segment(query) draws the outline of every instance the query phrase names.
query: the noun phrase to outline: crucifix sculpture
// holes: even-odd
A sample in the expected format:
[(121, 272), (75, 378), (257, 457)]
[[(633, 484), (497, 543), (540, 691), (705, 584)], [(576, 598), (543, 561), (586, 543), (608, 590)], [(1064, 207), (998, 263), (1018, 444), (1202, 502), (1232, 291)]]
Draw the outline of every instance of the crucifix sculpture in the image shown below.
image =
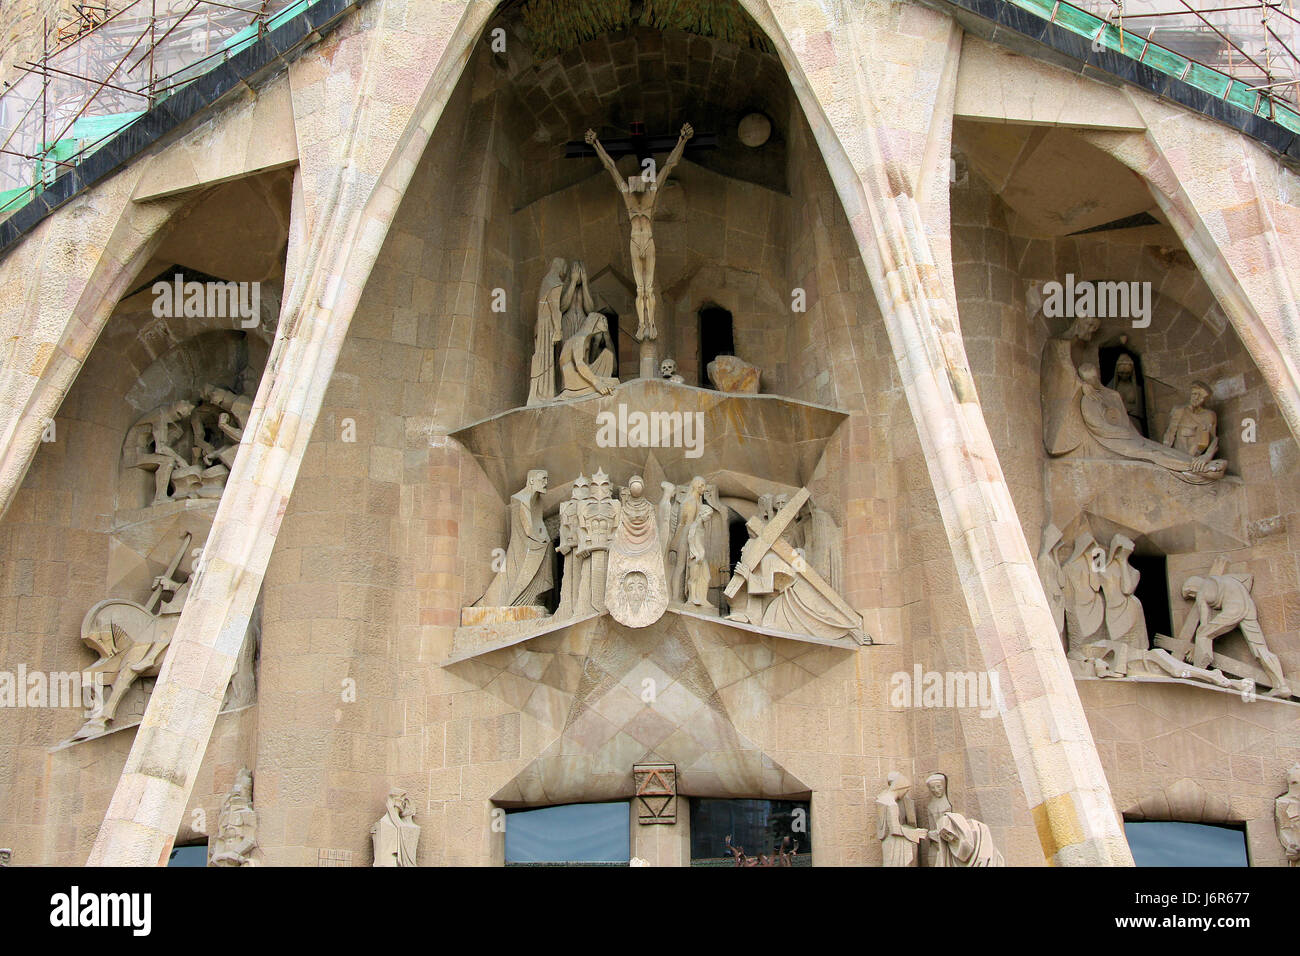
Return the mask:
[(656, 172), (652, 161), (638, 172), (624, 180), (593, 129), (587, 130), (585, 138), (612, 177), (623, 198), (630, 219), (632, 268), (637, 289), (636, 302), (638, 322), (636, 340), (644, 345), (658, 337), (655, 322), (656, 296), (654, 284), (655, 250), (652, 232), (652, 221), (659, 194), (659, 190), (679, 161), (694, 131), (690, 124), (683, 124), (676, 144), (662, 168)]

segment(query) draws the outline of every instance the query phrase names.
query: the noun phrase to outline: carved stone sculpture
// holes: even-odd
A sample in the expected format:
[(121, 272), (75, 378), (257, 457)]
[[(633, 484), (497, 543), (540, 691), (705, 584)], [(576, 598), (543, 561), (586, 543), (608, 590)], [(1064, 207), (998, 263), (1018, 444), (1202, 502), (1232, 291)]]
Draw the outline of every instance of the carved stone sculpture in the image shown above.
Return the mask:
[(157, 676), (188, 594), (190, 579), (179, 583), (175, 578), (193, 537), (188, 533), (182, 536), (179, 548), (164, 573), (154, 578), (152, 593), (146, 605), (124, 600), (108, 599), (94, 604), (82, 620), (81, 642), (101, 656), (84, 671), (85, 679), (100, 688), (109, 688), (107, 699), (98, 701), (87, 721), (72, 739), (85, 739), (106, 732), (126, 694), (139, 678)]
[(688, 530), (686, 539), (687, 551), (686, 594), (687, 603), (699, 607), (709, 607), (708, 594), (711, 578), (708, 535), (710, 520), (715, 511), (706, 503), (701, 503), (694, 521)]
[(671, 358), (665, 358), (660, 364), (660, 374), (662, 379), (669, 382), (677, 384), (684, 384), (686, 380), (677, 372), (677, 364), (675, 360)]
[(1226, 472), (1226, 462), (1193, 454), (1145, 438), (1131, 420), (1124, 396), (1101, 383), (1098, 367), (1090, 362), (1075, 366), (1074, 351), (1077, 343), (1086, 343), (1097, 330), (1100, 321), (1091, 317), (1078, 319), (1062, 337), (1049, 339), (1044, 349), (1041, 367), (1042, 407), (1045, 448), (1050, 456), (1062, 456), (1083, 448), (1090, 438), (1102, 448), (1121, 457), (1164, 467), (1186, 483), (1201, 484), (1221, 479)]
[[(1238, 574), (1212, 574), (1187, 578), (1182, 588), (1183, 597), (1194, 602), (1194, 608), (1187, 618), (1179, 636), (1183, 647), (1190, 644), (1182, 656), (1196, 668), (1221, 670), (1235, 677), (1249, 676), (1247, 669), (1231, 659), (1214, 652), (1214, 641), (1236, 630), (1240, 632), (1255, 660), (1262, 669), (1270, 688), (1266, 696), (1289, 698), (1292, 692), (1282, 671), (1279, 659), (1269, 649), (1258, 621), (1257, 610), (1251, 594), (1253, 576)], [(1176, 650), (1162, 643), (1167, 649)]]
[(579, 543), (576, 555), (587, 562), (585, 577), (591, 582), (584, 595), (580, 587), (577, 597), (577, 613), (581, 615), (606, 611), (606, 593), (609, 547), (619, 520), (620, 504), (612, 498), (612, 490), (609, 477), (601, 468), (591, 478), (590, 496), (581, 506), (579, 512)]
[(508, 510), (509, 539), (503, 568), (496, 576), (483, 596), (474, 606), (501, 607), (536, 605), (540, 595), (553, 587), (552, 565), (549, 558), (551, 546), (542, 511), (541, 496), (547, 491), (548, 475), (543, 469), (529, 470), (525, 487), (510, 498)]
[(204, 402), (221, 409), (217, 421), (217, 428), (224, 439), (204, 457), (210, 462), (218, 461), (228, 469), (232, 468), (246, 426), (252, 410), (252, 399), (209, 383), (201, 389), (200, 394)]
[(955, 812), (948, 797), (946, 775), (935, 772), (925, 779), (932, 799), (927, 806), (930, 826), (925, 835), (933, 848), (930, 867), (1005, 867), (1005, 859), (994, 845), (989, 827), (984, 823)]
[(659, 543), (656, 508), (644, 495), (644, 479), (638, 475), (631, 478), (620, 503), (618, 525), (609, 549), (605, 596), (607, 610), (614, 619), (629, 627), (645, 627), (659, 619), (668, 606), (668, 594), (663, 562), (663, 553)]
[(1107, 387), (1119, 394), (1123, 400), (1130, 419), (1135, 429), (1141, 434), (1146, 435), (1144, 412), (1145, 405), (1140, 387), (1136, 379), (1136, 368), (1134, 358), (1126, 352), (1117, 357), (1113, 375)]
[(1169, 470), (1182, 480), (1195, 485), (1221, 479), (1226, 472), (1226, 461), (1208, 459), (1154, 442), (1142, 436), (1133, 426), (1121, 396), (1100, 383), (1097, 367), (1086, 363), (1078, 369), (1083, 390), (1080, 402), (1080, 411), (1086, 428), (1102, 447), (1125, 458), (1149, 462)]
[(935, 866), (966, 867), (1005, 867), (1005, 860), (993, 843), (990, 829), (986, 824), (954, 812), (943, 815), (938, 828), (938, 841), (942, 848), (940, 857), (944, 862), (937, 862)]
[(861, 618), (782, 536), (809, 498), (807, 489), (801, 489), (766, 523), (757, 514), (745, 524), (751, 538), (745, 545), (725, 593), (731, 604), (729, 619), (789, 632), (831, 638), (843, 637), (861, 628)]
[(719, 392), (758, 394), (760, 384), (760, 369), (733, 355), (719, 355), (707, 365), (706, 370), (709, 380)]
[(637, 291), (636, 303), (638, 326), (635, 338), (639, 342), (652, 341), (658, 337), (655, 322), (657, 298), (654, 282), (655, 266), (655, 247), (652, 229), (653, 217), (661, 188), (681, 158), (687, 142), (694, 134), (692, 126), (684, 124), (678, 142), (656, 176), (639, 172), (624, 179), (601, 144), (594, 130), (588, 129), (585, 137), (613, 179), (624, 201), (631, 225), (631, 260)]
[(1104, 639), (1105, 603), (1100, 591), (1102, 565), (1097, 556), (1100, 548), (1091, 534), (1085, 530), (1077, 536), (1070, 556), (1062, 565), (1062, 572), (1067, 656), (1082, 661), (1084, 646), (1097, 639)]
[(668, 549), (673, 554), (669, 587), (670, 601), (677, 603), (684, 601), (686, 596), (686, 571), (688, 556), (687, 536), (691, 526), (695, 521), (706, 491), (706, 483), (702, 477), (696, 476), (682, 489), (678, 489), (675, 517), (673, 523), (674, 533)]
[(1128, 563), (1135, 546), (1132, 540), (1121, 534), (1115, 534), (1112, 539), (1100, 580), (1105, 606), (1105, 622), (1109, 639), (1144, 653), (1150, 646), (1142, 606), (1135, 594), (1141, 574)]
[(125, 460), (126, 466), (154, 472), (154, 505), (173, 500), (220, 497), (236, 455), (252, 408), (252, 399), (216, 385), (207, 383), (201, 390), (197, 400), (173, 402), (154, 409), (136, 422), (128, 439)]
[(567, 400), (595, 394), (608, 395), (620, 381), (612, 375), (615, 365), (615, 357), (606, 317), (600, 312), (590, 312), (577, 332), (564, 342), (559, 358), (562, 389), (559, 398)]
[(527, 404), (532, 405), (552, 400), (556, 395), (555, 347), (577, 333), (581, 318), (594, 310), (594, 300), (588, 287), (585, 266), (579, 261), (570, 262), (556, 257), (541, 284), (538, 297), (533, 354), (530, 367), (530, 388)]
[(413, 822), (414, 808), (405, 790), (400, 788), (392, 788), (388, 794), (385, 813), (371, 828), (375, 867), (412, 867), (416, 865), (416, 853), (421, 828)]
[(1276, 833), (1290, 867), (1300, 867), (1300, 762), (1290, 768), (1287, 775), (1287, 790), (1275, 800), (1275, 819)]
[(930, 825), (928, 836), (930, 846), (928, 854), (931, 866), (947, 866), (945, 859), (945, 848), (939, 836), (938, 827), (943, 816), (953, 810), (947, 791), (948, 781), (946, 774), (935, 772), (926, 777), (924, 782), (930, 797), (927, 806), (927, 818)]
[(578, 591), (585, 584), (588, 596), (584, 604), (589, 604), (590, 582), (589, 577), (583, 580), (588, 558), (577, 555), (581, 535), (579, 520), (582, 505), (590, 496), (590, 481), (581, 473), (573, 484), (570, 498), (559, 506), (559, 542), (557, 550), (563, 557), (560, 601), (556, 613), (557, 617), (563, 619), (572, 616), (579, 602)]
[(906, 776), (898, 772), (891, 772), (887, 777), (887, 786), (876, 798), (878, 821), (877, 838), (881, 841), (882, 853), (882, 867), (910, 867), (916, 865), (918, 844), (928, 836), (925, 829), (916, 827), (915, 812), (909, 796), (911, 782)]
[(253, 863), (252, 855), (257, 848), (257, 818), (252, 799), (253, 779), (250, 771), (245, 768), (239, 771), (232, 789), (225, 799), (218, 819), (218, 831), (213, 844), (211, 862), (212, 866), (234, 867), (247, 866)]
[(1192, 384), (1188, 404), (1176, 407), (1172, 412), (1170, 422), (1163, 439), (1164, 444), (1191, 456), (1202, 466), (1209, 468), (1220, 443), (1217, 434), (1217, 415), (1204, 406), (1213, 391), (1206, 385), (1199, 381)]
[(155, 489), (152, 505), (171, 500), (171, 479), (174, 469), (190, 467), (190, 462), (173, 447), (185, 434), (185, 429), (180, 423), (187, 422), (195, 407), (191, 402), (174, 402), (153, 410), (137, 424), (147, 432), (144, 447), (128, 462), (128, 466), (154, 471)]

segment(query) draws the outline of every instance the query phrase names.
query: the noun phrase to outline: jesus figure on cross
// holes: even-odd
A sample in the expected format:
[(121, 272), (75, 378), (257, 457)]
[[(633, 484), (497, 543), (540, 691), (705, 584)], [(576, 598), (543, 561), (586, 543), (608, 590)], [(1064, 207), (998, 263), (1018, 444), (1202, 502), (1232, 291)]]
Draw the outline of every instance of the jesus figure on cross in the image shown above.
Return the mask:
[(589, 128), (584, 140), (595, 149), (599, 158), (614, 180), (622, 196), (629, 215), (631, 228), (631, 257), (633, 273), (637, 288), (636, 304), (638, 320), (637, 341), (653, 340), (658, 336), (655, 324), (656, 296), (654, 285), (655, 247), (652, 232), (652, 222), (660, 188), (681, 158), (687, 142), (695, 133), (690, 124), (683, 124), (678, 141), (661, 170), (655, 176), (652, 166), (625, 179), (618, 171), (614, 162), (600, 143), (595, 131)]

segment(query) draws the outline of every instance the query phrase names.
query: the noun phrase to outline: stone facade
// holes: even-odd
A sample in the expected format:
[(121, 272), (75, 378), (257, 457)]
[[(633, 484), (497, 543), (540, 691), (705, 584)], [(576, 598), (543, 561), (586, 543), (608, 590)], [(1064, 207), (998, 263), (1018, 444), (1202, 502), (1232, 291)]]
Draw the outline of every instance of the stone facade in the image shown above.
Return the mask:
[[(371, 0), (290, 66), (51, 216), (0, 262), (5, 354), (0, 398), (0, 671), (76, 672), (91, 663), (83, 617), (98, 600), (145, 603), (169, 571), (189, 591), (159, 675), (140, 691), (136, 725), (68, 744), (85, 715), (75, 706), (0, 712), (0, 840), (20, 864), (159, 863), (174, 845), (210, 840), (241, 768), (252, 771), (258, 865), (369, 865), (375, 825), (395, 857), (424, 866), (503, 863), (502, 810), (634, 797), (636, 764), (674, 765), (676, 822), (632, 827), (632, 856), (655, 865), (688, 865), (693, 799), (809, 800), (815, 865), (880, 865), (876, 796), (894, 772), (918, 783), (940, 770), (959, 824), (985, 834), (1009, 865), (1130, 863), (1123, 818), (1245, 825), (1252, 864), (1284, 865), (1272, 803), (1298, 758), (1296, 700), (1249, 700), (1203, 683), (1153, 674), (1106, 678), (1068, 661), (1033, 557), (1049, 524), (1136, 535), (1139, 557), (1160, 563), (1171, 638), (1190, 612), (1182, 583), (1217, 566), (1250, 577), (1260, 626), (1285, 672), (1300, 681), (1300, 614), (1294, 325), (1296, 175), (1257, 145), (1190, 112), (993, 49), (922, 4), (860, 4), (835, 12), (795, 0), (740, 4), (775, 52), (645, 23), (573, 43), (539, 60), (516, 13), (487, 3)], [(581, 261), (614, 337), (621, 396), (631, 396), (646, 343), (638, 341), (628, 214), (594, 159), (563, 154), (590, 126), (607, 141), (633, 135), (635, 121), (656, 137), (689, 122), (717, 146), (690, 150), (662, 189), (655, 217), (658, 356), (677, 359), (681, 408), (696, 408), (705, 308), (730, 312), (734, 353), (761, 369), (760, 396), (735, 396), (707, 425), (709, 475), (739, 534), (764, 497), (805, 488), (834, 539), (834, 589), (861, 619), (865, 643), (741, 626), (681, 607), (638, 629), (602, 616), (555, 622), (527, 608), (463, 615), (489, 588), (508, 534), (506, 473), (550, 469), (540, 508), (552, 524), (575, 479), (552, 461), (610, 467), (616, 490), (634, 473), (573, 429), (578, 403), (527, 408), (538, 288), (556, 256)], [(1042, 440), (1041, 355), (1066, 324), (1043, 313), (1043, 285), (1064, 279), (1151, 283), (1150, 324), (1104, 321), (1093, 346), (1119, 341), (1141, 360), (1153, 430), (1161, 432), (1192, 380), (1209, 382), (1227, 476), (1218, 485), (1165, 489), (1153, 465), (1104, 457), (1050, 458)], [(215, 383), (248, 399), (241, 443), (220, 497), (148, 503), (153, 479), (122, 464), (125, 444), (141, 416)], [(260, 284), (256, 320), (157, 316), (152, 283), (181, 269), (189, 278)], [(698, 472), (681, 446), (646, 452), (647, 497)], [(1207, 189), (1221, 156), (1188, 157), (1186, 141), (1207, 125), (1238, 174), (1226, 199)], [(971, 700), (913, 696), (928, 673), (970, 678)], [(735, 126), (750, 111), (769, 118), (773, 136), (757, 148), (740, 143)], [(1010, 75), (1036, 85), (1032, 111), (999, 87)], [(196, 549), (169, 568), (171, 542), (188, 532)], [(1080, 233), (1141, 212), (1146, 224)], [(1229, 635), (1216, 650), (1242, 658), (1244, 639)], [(483, 425), (512, 414), (526, 425)]]

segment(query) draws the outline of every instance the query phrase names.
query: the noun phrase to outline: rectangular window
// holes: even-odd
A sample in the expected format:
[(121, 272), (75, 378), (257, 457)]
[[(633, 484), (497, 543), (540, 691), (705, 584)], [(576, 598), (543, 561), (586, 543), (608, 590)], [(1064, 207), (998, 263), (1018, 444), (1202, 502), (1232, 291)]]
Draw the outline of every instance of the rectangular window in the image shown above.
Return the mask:
[(628, 802), (576, 804), (510, 811), (506, 815), (505, 846), (505, 865), (627, 865), (630, 860), (630, 806)]
[(770, 865), (811, 866), (811, 827), (808, 801), (752, 799), (690, 799), (691, 866), (731, 866)]

